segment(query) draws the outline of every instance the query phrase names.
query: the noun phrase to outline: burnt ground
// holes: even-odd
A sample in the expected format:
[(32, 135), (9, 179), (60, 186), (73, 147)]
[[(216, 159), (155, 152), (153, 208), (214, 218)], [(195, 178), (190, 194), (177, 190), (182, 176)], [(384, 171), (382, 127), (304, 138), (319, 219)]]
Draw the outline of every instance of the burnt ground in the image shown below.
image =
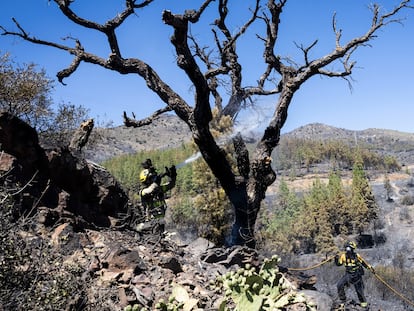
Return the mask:
[[(27, 274), (31, 268), (35, 269), (36, 286), (42, 291), (53, 286), (60, 280), (58, 288), (64, 288), (72, 282), (78, 284), (78, 290), (65, 291), (61, 299), (70, 295), (71, 301), (65, 310), (122, 310), (126, 305), (138, 304), (153, 310), (158, 299), (168, 299), (174, 289), (180, 288), (185, 301), (191, 305), (188, 310), (218, 310), (224, 293), (210, 287), (210, 282), (229, 271), (238, 269), (247, 263), (259, 268), (264, 259), (258, 251), (241, 247), (229, 248), (217, 248), (205, 239), (183, 239), (172, 230), (167, 234), (163, 234), (128, 230), (113, 219), (112, 213), (105, 215), (112, 226), (105, 228), (98, 225), (73, 227), (73, 216), (77, 212), (85, 212), (86, 205), (76, 205), (76, 209), (65, 199), (70, 195), (79, 200), (83, 199), (82, 187), (65, 179), (59, 178), (60, 174), (54, 174), (56, 188), (76, 189), (70, 193), (61, 190), (59, 197), (65, 205), (57, 212), (60, 218), (52, 227), (45, 225), (49, 214), (36, 213), (30, 220), (30, 231), (15, 230), (18, 239), (25, 240), (37, 250), (39, 245), (47, 244), (56, 260), (40, 262), (40, 265), (22, 265), (14, 268)], [(411, 271), (413, 266), (413, 243), (411, 238), (413, 234), (413, 205), (404, 200), (414, 195), (410, 174), (401, 173), (389, 177), (393, 188), (392, 200), (387, 200), (380, 173), (371, 179), (374, 193), (380, 206), (382, 226), (377, 230), (386, 237), (385, 242), (368, 249), (362, 249), (361, 254), (374, 266), (394, 266)], [(336, 297), (335, 284), (342, 272), (328, 263), (320, 268), (304, 273), (294, 273), (284, 268), (294, 263), (296, 267), (308, 267), (323, 261), (322, 255), (301, 255), (288, 264), (281, 261), (280, 271), (288, 282), (284, 293), (301, 292), (318, 305), (318, 310), (330, 310)], [(373, 310), (411, 310), (386, 290), (379, 290), (372, 275), (367, 274), (365, 278), (368, 296)], [(106, 185), (94, 178), (89, 185), (97, 197), (105, 200), (112, 196), (104, 189), (113, 189), (114, 184)], [(59, 154), (53, 151), (41, 163), (49, 165), (67, 161), (67, 153)], [(89, 163), (75, 161), (73, 172), (77, 173), (80, 163), (83, 173), (101, 169)], [(118, 153), (135, 152), (136, 144), (122, 143)], [(36, 310), (55, 310), (47, 300), (39, 300)], [(2, 301), (0, 310), (16, 310), (13, 301)], [(150, 146), (152, 142), (142, 138), (130, 135), (138, 145)], [(286, 310), (307, 310), (303, 302), (290, 305)], [(117, 145), (120, 141), (120, 137), (108, 139), (101, 147)], [(29, 301), (33, 292), (22, 292), (15, 298)], [(351, 289), (349, 310), (360, 310), (351, 302), (354, 298)], [(302, 179), (302, 188), (313, 178), (308, 175)], [(105, 157), (117, 154), (105, 151)], [(159, 140), (159, 147), (169, 147)], [(71, 279), (66, 284), (61, 276)], [(270, 188), (269, 197), (273, 194), (274, 188)], [(413, 291), (401, 293), (411, 296)], [(48, 275), (54, 280), (47, 283)], [(10, 148), (15, 148), (15, 144), (10, 144)], [(112, 212), (108, 206), (106, 212)]]

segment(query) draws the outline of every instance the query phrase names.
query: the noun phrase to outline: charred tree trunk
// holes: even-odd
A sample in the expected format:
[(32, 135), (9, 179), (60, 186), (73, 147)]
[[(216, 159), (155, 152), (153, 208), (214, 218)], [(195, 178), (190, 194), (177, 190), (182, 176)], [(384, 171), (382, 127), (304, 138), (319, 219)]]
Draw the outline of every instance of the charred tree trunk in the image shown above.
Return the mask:
[(69, 145), (69, 148), (76, 151), (81, 152), (82, 148), (88, 143), (89, 137), (93, 129), (94, 125), (94, 119), (90, 119), (83, 122), (73, 135)]

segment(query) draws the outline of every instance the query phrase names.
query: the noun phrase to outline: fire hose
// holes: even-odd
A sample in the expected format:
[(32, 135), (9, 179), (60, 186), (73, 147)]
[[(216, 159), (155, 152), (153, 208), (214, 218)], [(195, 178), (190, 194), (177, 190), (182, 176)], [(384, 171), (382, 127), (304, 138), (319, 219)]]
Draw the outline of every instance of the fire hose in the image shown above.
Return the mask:
[(332, 257), (329, 257), (325, 260), (320, 263), (316, 264), (316, 265), (304, 268), (288, 268), (288, 270), (293, 271), (304, 271), (311, 270), (317, 268), (330, 261), (333, 259), (334, 259), (335, 256), (330, 256)]

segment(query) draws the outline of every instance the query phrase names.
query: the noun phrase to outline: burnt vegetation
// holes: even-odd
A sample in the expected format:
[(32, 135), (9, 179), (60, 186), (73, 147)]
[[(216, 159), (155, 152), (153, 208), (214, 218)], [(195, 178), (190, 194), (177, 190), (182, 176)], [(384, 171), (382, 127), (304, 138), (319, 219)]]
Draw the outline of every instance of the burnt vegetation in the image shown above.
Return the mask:
[[(144, 256), (142, 246), (151, 248), (147, 256), (155, 256), (172, 250), (173, 257), (168, 256), (157, 264), (169, 270), (183, 269), (177, 264), (189, 259), (190, 253), (179, 257), (180, 251), (159, 236), (150, 234), (139, 236), (128, 230), (118, 231), (116, 224), (110, 231), (89, 225), (84, 216), (74, 217), (69, 209), (63, 209), (61, 213), (52, 205), (45, 206), (41, 193), (29, 201), (28, 192), (35, 180), (24, 183), (13, 183), (14, 176), (11, 172), (3, 175), (2, 240), (3, 244), (1, 280), (3, 286), (1, 294), (6, 309), (25, 308), (36, 310), (52, 310), (66, 307), (78, 310), (89, 310), (105, 306), (111, 309), (118, 309), (125, 305), (155, 306), (157, 300), (172, 293), (167, 289), (157, 288), (157, 294), (149, 300), (138, 299), (134, 293), (145, 289), (119, 275), (108, 284), (101, 284), (101, 278), (110, 271), (118, 271), (116, 266), (134, 267), (134, 274), (142, 278), (150, 273), (150, 267), (145, 267), (138, 258)], [(367, 184), (366, 177), (384, 173), (382, 168), (361, 170), (362, 166), (355, 166), (354, 179), (358, 180), (359, 190), (355, 192), (353, 187), (341, 186), (341, 179), (347, 179), (346, 175), (331, 174), (328, 184), (322, 183), (316, 178), (308, 190), (299, 192), (289, 185), (289, 180), (300, 180), (300, 177), (282, 173), (276, 197), (270, 201), (270, 195), (258, 219), (258, 231), (261, 238), (258, 245), (259, 253), (273, 254), (275, 249), (283, 257), (282, 264), (297, 266), (300, 255), (317, 253), (330, 254), (337, 252), (338, 241), (350, 236), (370, 235), (379, 249), (390, 237), (383, 234), (383, 225), (376, 218), (376, 213), (382, 213), (378, 207), (372, 206), (373, 210), (347, 205)], [(219, 243), (229, 232), (228, 222), (217, 223), (227, 218), (223, 213), (229, 210), (223, 193), (218, 183), (212, 183), (213, 175), (208, 173), (205, 163), (200, 159), (179, 169), (178, 184), (168, 200), (171, 217), (168, 228), (194, 237), (202, 236)], [(121, 183), (126, 190), (133, 206), (140, 203), (136, 195), (139, 164), (148, 157), (152, 158), (159, 169), (172, 163), (180, 163), (194, 154), (194, 145), (184, 145), (176, 148), (146, 151), (115, 158), (103, 163)], [(405, 294), (413, 284), (404, 258), (400, 258), (401, 262), (398, 267), (378, 266), (377, 271)], [(339, 273), (324, 265), (318, 273), (318, 288), (323, 292), (331, 292)], [(373, 297), (379, 301), (385, 296), (397, 306), (400, 302), (370, 275), (367, 282)], [(108, 257), (98, 251), (100, 246), (91, 247), (93, 237), (104, 235), (105, 239), (121, 241), (122, 247), (111, 244), (107, 251), (115, 253)], [(310, 174), (321, 173), (321, 167), (330, 166), (331, 162), (323, 156), (310, 167)], [(399, 217), (404, 222), (410, 223), (411, 211), (402, 209)], [(199, 193), (209, 193), (208, 205), (196, 202)], [(127, 299), (122, 300), (117, 286), (124, 286)], [(404, 275), (405, 287), (401, 287), (395, 275)], [(140, 244), (139, 257), (134, 257), (130, 252), (137, 249)], [(208, 258), (227, 258), (228, 253)], [(375, 264), (376, 252), (368, 258)], [(376, 201), (382, 201), (376, 189)], [(207, 280), (214, 277), (205, 272)], [(88, 226), (80, 230), (80, 223)], [(316, 217), (319, 222), (308, 222)], [(83, 258), (87, 254), (96, 254), (90, 257)], [(215, 297), (211, 291), (209, 298)], [(405, 252), (411, 247), (406, 245)], [(93, 233), (97, 229), (102, 233)]]
[[(0, 198), (2, 203), (0, 215), (0, 301), (4, 309), (69, 310), (176, 309), (227, 309), (251, 299), (253, 293), (264, 311), (269, 303), (312, 310), (313, 305), (297, 295), (296, 289), (315, 289), (316, 278), (292, 273), (277, 266), (280, 259), (263, 260), (263, 254), (273, 255), (276, 250), (286, 263), (296, 263), (299, 256), (328, 256), (336, 252), (346, 238), (360, 239), (361, 245), (382, 247), (387, 242), (380, 204), (400, 204), (410, 206), (412, 202), (409, 186), (383, 181), (381, 191), (370, 183), (371, 178), (400, 171), (406, 163), (401, 164), (390, 149), (380, 151), (382, 144), (390, 142), (386, 136), (375, 144), (354, 144), (335, 139), (330, 141), (280, 135), (293, 95), (309, 79), (317, 75), (349, 79), (355, 64), (351, 59), (354, 51), (370, 42), (382, 27), (399, 21), (398, 14), (409, 7), (410, 1), (403, 1), (384, 14), (376, 4), (372, 8), (372, 22), (364, 34), (344, 43), (335, 16), (332, 23), (335, 49), (321, 58), (310, 59), (310, 52), (318, 43), (298, 47), (302, 54), (302, 65), (297, 65), (276, 53), (276, 43), (283, 10), (288, 1), (253, 2), (249, 17), (236, 32), (228, 28), (229, 1), (205, 1), (196, 9), (178, 13), (163, 11), (162, 21), (172, 29), (171, 44), (175, 50), (178, 69), (182, 70), (191, 82), (195, 97), (192, 103), (187, 102), (167, 84), (151, 66), (140, 59), (123, 57), (115, 31), (130, 17), (146, 9), (153, 1), (126, 0), (124, 10), (104, 24), (84, 19), (71, 9), (74, 1), (54, 0), (55, 4), (70, 21), (106, 35), (109, 51), (107, 58), (88, 52), (78, 39), (71, 45), (63, 45), (32, 36), (14, 19), (15, 31), (1, 26), (2, 35), (16, 36), (33, 43), (66, 51), (74, 57), (72, 64), (57, 74), (59, 82), (74, 74), (82, 63), (91, 63), (120, 73), (139, 75), (166, 106), (140, 121), (124, 112), (124, 125), (130, 128), (151, 126), (167, 112), (174, 112), (187, 127), (190, 139), (177, 148), (144, 151), (112, 158), (97, 164), (85, 158), (84, 149), (93, 134), (94, 124), (82, 107), (63, 105), (54, 110), (49, 95), (51, 81), (32, 67), (15, 67), (5, 55), (2, 60), (0, 104), (1, 176)], [(180, 169), (176, 186), (169, 199), (168, 229), (179, 235), (177, 244), (166, 233), (138, 232), (132, 219), (140, 204), (137, 187), (139, 164), (146, 158), (152, 158), (158, 169), (182, 162), (199, 152), (201, 159)], [(245, 85), (236, 47), (254, 23), (263, 23), (266, 30), (259, 38), (263, 46), (264, 71), (253, 86)], [(256, 140), (247, 142), (234, 128), (239, 112), (248, 104), (270, 95), (275, 96), (273, 117)], [(391, 269), (379, 260), (379, 269), (384, 275), (404, 277), (404, 287), (398, 290), (411, 293), (414, 283), (407, 259), (393, 254), (410, 252), (411, 245), (405, 240), (397, 249), (384, 248), (386, 260), (395, 260)], [(204, 47), (188, 29), (197, 25), (207, 10), (215, 11), (211, 47)], [(309, 173), (318, 174), (306, 190), (298, 190), (288, 183)], [(332, 295), (331, 271), (324, 266), (321, 281), (327, 283), (321, 290)], [(399, 138), (392, 141), (409, 165), (411, 147), (401, 144)], [(386, 290), (369, 283), (380, 307)], [(410, 223), (412, 214), (408, 208), (400, 210), (399, 224)], [(266, 290), (280, 292), (280, 302), (257, 288), (266, 285)], [(241, 275), (254, 283), (240, 284), (232, 278)], [(200, 237), (194, 244), (186, 245), (181, 235), (188, 234), (191, 240)], [(287, 283), (282, 271), (289, 275), (295, 287)], [(379, 253), (368, 253), (370, 260), (378, 260)], [(279, 173), (278, 191), (271, 188)], [(329, 65), (339, 65), (338, 71), (331, 71)], [(398, 287), (397, 277), (392, 277), (393, 286)], [(223, 290), (229, 291), (227, 298), (223, 300)], [(223, 143), (222, 137), (232, 137)]]

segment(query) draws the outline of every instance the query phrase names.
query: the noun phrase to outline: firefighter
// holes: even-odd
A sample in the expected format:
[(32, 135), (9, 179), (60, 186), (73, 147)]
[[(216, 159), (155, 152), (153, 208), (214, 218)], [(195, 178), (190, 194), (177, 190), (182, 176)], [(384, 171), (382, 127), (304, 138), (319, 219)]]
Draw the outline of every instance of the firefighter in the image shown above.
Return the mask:
[(357, 294), (360, 304), (361, 308), (368, 308), (368, 304), (366, 298), (364, 294), (364, 285), (362, 277), (364, 274), (364, 268), (371, 270), (373, 273), (374, 271), (373, 267), (366, 262), (356, 251), (356, 243), (352, 241), (346, 243), (345, 247), (345, 251), (340, 255), (335, 255), (335, 264), (338, 266), (345, 265), (345, 275), (341, 278), (337, 284), (338, 295), (341, 302), (341, 306), (344, 306), (346, 301), (345, 287), (353, 285)]
[[(165, 200), (165, 193), (175, 186), (176, 178), (176, 169), (174, 165), (169, 168), (165, 167), (165, 173), (159, 175), (153, 166), (151, 160), (148, 159), (141, 164), (143, 169), (140, 173), (139, 177), (141, 185), (140, 195), (142, 204), (143, 204), (145, 221), (150, 221), (154, 219), (160, 219), (164, 217), (167, 206)], [(167, 177), (165, 181), (162, 178)]]

